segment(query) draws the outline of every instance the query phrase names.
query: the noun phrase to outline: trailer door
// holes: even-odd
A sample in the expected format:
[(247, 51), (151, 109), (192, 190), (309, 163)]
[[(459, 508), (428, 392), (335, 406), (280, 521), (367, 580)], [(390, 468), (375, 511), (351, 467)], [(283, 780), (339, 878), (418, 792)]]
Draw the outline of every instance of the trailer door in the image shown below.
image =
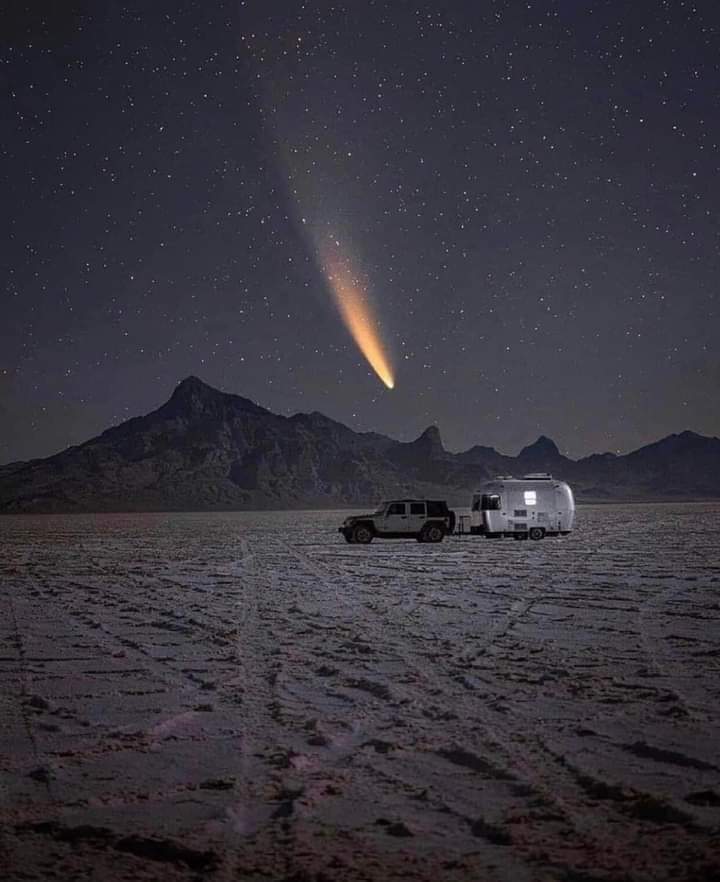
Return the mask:
[(501, 493), (496, 492), (482, 494), (480, 504), (482, 515), (482, 521), (486, 532), (490, 533), (501, 532), (506, 526), (506, 512), (502, 510), (502, 504)]
[(554, 530), (560, 532), (564, 529), (563, 520), (565, 516), (566, 506), (564, 495), (560, 488), (555, 488), (554, 495), (555, 507), (552, 513), (551, 520)]
[(536, 525), (547, 531), (551, 529), (551, 520), (555, 503), (555, 497), (553, 488), (543, 487), (538, 489), (537, 498), (537, 505), (534, 519)]

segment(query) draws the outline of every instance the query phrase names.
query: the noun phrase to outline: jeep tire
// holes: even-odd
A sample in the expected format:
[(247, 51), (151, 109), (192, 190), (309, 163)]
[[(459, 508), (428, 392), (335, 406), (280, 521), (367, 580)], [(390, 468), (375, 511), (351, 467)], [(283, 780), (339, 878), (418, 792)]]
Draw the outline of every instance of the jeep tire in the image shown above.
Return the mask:
[(351, 542), (359, 544), (369, 544), (373, 538), (373, 530), (368, 524), (358, 524), (353, 528), (351, 536)]
[(420, 537), (421, 541), (435, 543), (443, 541), (445, 530), (438, 524), (432, 523), (424, 526), (423, 530), (421, 532)]

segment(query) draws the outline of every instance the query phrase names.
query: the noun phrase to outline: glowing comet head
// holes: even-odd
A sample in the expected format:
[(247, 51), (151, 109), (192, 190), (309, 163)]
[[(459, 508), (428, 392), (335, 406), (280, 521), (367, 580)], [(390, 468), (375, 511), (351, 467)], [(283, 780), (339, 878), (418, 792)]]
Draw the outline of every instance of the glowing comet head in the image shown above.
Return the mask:
[(389, 358), (382, 344), (377, 324), (367, 297), (365, 286), (360, 278), (353, 271), (349, 261), (340, 251), (340, 244), (333, 236), (320, 243), (319, 252), (323, 270), (333, 295), (342, 319), (359, 348), (377, 375), (388, 389), (394, 389), (395, 382)]

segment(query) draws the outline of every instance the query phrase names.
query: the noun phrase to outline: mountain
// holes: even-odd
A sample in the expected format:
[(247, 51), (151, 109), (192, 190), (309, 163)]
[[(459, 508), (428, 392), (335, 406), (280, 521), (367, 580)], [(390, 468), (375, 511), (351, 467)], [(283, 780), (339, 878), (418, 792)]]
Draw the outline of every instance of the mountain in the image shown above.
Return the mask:
[(561, 455), (556, 443), (542, 434), (534, 443), (522, 449), (518, 457), (518, 459), (529, 466), (533, 464), (540, 464), (544, 466), (549, 463), (564, 459)]
[(403, 443), (376, 433), (359, 433), (317, 412), (284, 418), (243, 397), (218, 391), (193, 376), (182, 381), (165, 404), (149, 414), (128, 420), (92, 439), (48, 458), (0, 466), (0, 512), (205, 510), (322, 507), (369, 504), (387, 496), (429, 495), (449, 499), (453, 504), (468, 505), (472, 491), (484, 480), (499, 473), (520, 475), (532, 471), (547, 471), (570, 482), (581, 500), (720, 498), (720, 440), (689, 432), (673, 435), (624, 456), (597, 454), (575, 461), (562, 455), (553, 441), (543, 435), (513, 458), (478, 445), (458, 455), (445, 450), (438, 427), (430, 426), (415, 441)]

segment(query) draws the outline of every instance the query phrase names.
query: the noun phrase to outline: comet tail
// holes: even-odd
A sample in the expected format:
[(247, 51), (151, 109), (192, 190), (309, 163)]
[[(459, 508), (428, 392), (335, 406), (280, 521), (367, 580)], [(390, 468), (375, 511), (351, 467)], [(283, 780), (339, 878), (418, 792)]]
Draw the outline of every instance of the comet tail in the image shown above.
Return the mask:
[[(348, 260), (335, 248), (326, 243), (319, 251), (323, 269), (331, 289), (342, 319), (359, 348), (380, 379), (388, 389), (394, 389), (394, 377), (390, 362), (379, 335), (378, 326), (367, 298), (364, 284), (353, 271)], [(337, 242), (333, 240), (333, 246), (339, 246)]]

